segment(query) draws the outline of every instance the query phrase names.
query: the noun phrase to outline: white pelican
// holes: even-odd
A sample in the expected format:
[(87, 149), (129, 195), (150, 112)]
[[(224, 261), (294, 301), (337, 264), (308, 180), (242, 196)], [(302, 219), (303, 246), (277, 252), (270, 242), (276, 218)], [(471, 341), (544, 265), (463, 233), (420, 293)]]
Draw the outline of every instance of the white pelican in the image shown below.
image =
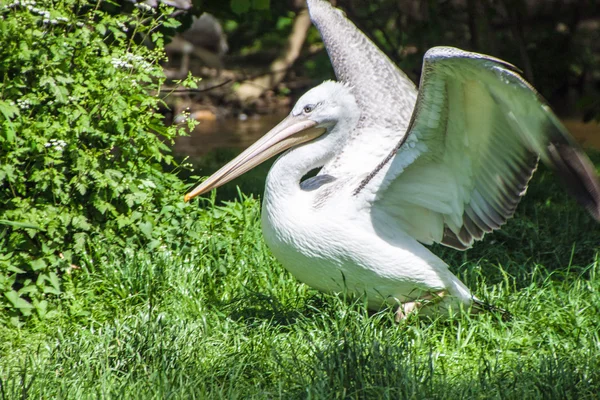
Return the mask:
[[(244, 152), (186, 195), (186, 201), (230, 181), (267, 159), (283, 151), (268, 173), (262, 209), (262, 227), (266, 242), (280, 263), (301, 281), (322, 291), (367, 295), (369, 308), (378, 309), (385, 303), (398, 304), (397, 318), (402, 318), (418, 307), (428, 312), (481, 304), (464, 284), (450, 272), (447, 265), (422, 244), (440, 243), (463, 251), (511, 217), (537, 165), (538, 156), (559, 174), (569, 190), (596, 220), (600, 220), (600, 186), (592, 164), (534, 89), (518, 75), (514, 66), (495, 58), (448, 47), (437, 47), (426, 52), (419, 92), (403, 73), (342, 14), (323, 0), (308, 0), (312, 19), (319, 29), (340, 82), (327, 81), (302, 96), (285, 119)], [(302, 182), (302, 177), (315, 168), (321, 168), (316, 176)]]

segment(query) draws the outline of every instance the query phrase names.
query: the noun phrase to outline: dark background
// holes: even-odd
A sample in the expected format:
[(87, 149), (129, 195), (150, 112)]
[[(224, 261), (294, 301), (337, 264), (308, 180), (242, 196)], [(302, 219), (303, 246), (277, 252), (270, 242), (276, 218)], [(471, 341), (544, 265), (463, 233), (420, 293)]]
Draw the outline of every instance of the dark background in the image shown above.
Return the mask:
[[(373, 1), (357, 0), (338, 0), (334, 3), (395, 62), (417, 82), (419, 77), (423, 54), (431, 47), (439, 45), (450, 45), (495, 56), (515, 64), (561, 116), (578, 116), (588, 120), (600, 117), (600, 8), (597, 0), (458, 0), (436, 1), (386, 0)], [(269, 65), (284, 49), (295, 16), (305, 5), (305, 1), (232, 0), (228, 2), (211, 0), (194, 2), (194, 13), (209, 12), (221, 20), (230, 49), (224, 59), (226, 69), (242, 71), (246, 76), (259, 74), (267, 70)], [(333, 77), (325, 50), (319, 47), (320, 39), (315, 27), (311, 27), (300, 55), (290, 68), (282, 84), (275, 88), (276, 94), (287, 94), (285, 87), (302, 90), (324, 79)]]

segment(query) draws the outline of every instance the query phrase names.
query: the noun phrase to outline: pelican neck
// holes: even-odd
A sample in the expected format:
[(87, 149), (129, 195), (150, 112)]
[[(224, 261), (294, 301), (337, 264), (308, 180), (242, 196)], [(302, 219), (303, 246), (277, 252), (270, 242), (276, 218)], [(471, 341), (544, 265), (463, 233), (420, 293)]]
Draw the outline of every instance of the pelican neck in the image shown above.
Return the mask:
[(321, 167), (333, 158), (333, 152), (321, 145), (325, 142), (317, 138), (317, 140), (293, 148), (280, 155), (271, 168), (267, 176), (265, 190), (265, 199), (271, 196), (279, 198), (293, 196), (301, 192), (300, 183), (303, 177), (313, 169)]
[(333, 161), (343, 149), (352, 131), (357, 124), (359, 115), (358, 110), (349, 109), (347, 113), (338, 118), (326, 128), (327, 130), (323, 135), (311, 141), (292, 148), (281, 155), (275, 162), (269, 172), (266, 181), (264, 199), (270, 201), (275, 201), (301, 194), (303, 192), (300, 186), (301, 179), (313, 169), (322, 167)]

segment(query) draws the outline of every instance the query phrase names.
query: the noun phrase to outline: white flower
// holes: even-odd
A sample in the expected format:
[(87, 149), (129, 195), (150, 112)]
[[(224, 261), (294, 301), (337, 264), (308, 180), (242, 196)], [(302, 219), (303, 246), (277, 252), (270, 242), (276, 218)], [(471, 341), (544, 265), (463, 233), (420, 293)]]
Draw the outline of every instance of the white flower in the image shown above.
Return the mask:
[(128, 32), (128, 30), (127, 26), (123, 23), (119, 21), (118, 23), (117, 21), (117, 24), (122, 31), (124, 32)]
[(25, 110), (30, 108), (32, 103), (31, 102), (29, 99), (17, 99), (17, 106), (23, 110)]
[(137, 67), (141, 69), (148, 69), (152, 67), (151, 63), (146, 62), (144, 58), (141, 56), (129, 53), (120, 58), (116, 57), (111, 58), (111, 62), (115, 68), (130, 68)]
[(61, 151), (65, 148), (67, 143), (64, 140), (60, 139), (51, 139), (46, 143), (43, 145), (46, 147), (53, 147), (54, 149), (55, 150), (60, 152)]
[(143, 3), (138, 3), (134, 6), (144, 11), (148, 11), (154, 13), (154, 9), (150, 5)]
[(134, 66), (133, 65), (124, 60), (114, 57), (111, 60), (111, 64), (116, 68), (131, 68)]

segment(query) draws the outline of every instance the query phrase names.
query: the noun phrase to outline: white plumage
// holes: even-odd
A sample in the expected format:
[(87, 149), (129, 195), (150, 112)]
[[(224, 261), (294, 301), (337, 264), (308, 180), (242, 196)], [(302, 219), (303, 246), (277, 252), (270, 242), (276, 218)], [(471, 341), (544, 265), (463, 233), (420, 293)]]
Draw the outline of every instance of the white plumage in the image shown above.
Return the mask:
[[(478, 302), (442, 260), (422, 245), (438, 243), (464, 250), (512, 216), (537, 164), (538, 156), (561, 175), (569, 190), (596, 219), (600, 219), (600, 186), (591, 163), (533, 88), (518, 75), (513, 66), (495, 58), (446, 47), (433, 48), (425, 56), (419, 94), (406, 77), (349, 21), (323, 0), (308, 0), (312, 18), (322, 34), (340, 82), (325, 82), (303, 95), (283, 122), (186, 196), (186, 200), (221, 185), (285, 149), (268, 173), (262, 212), (262, 226), (266, 242), (278, 260), (298, 279), (322, 291), (367, 295), (369, 307), (377, 309), (386, 303), (400, 305), (398, 313), (400, 319), (427, 300), (426, 312)], [(317, 176), (301, 182), (303, 176), (315, 168), (321, 168)], [(355, 68), (371, 71), (371, 75), (357, 74)], [(383, 81), (372, 72), (380, 72), (388, 81)]]

